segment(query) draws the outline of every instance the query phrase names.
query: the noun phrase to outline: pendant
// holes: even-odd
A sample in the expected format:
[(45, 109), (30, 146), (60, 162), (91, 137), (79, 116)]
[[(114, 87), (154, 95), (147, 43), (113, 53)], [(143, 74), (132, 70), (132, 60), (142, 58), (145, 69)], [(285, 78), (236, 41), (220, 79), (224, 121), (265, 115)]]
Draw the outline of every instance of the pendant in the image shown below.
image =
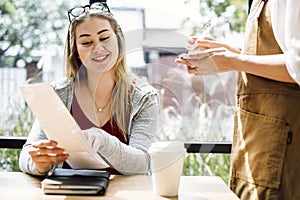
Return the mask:
[(104, 110), (102, 108), (98, 108), (98, 111), (101, 112)]

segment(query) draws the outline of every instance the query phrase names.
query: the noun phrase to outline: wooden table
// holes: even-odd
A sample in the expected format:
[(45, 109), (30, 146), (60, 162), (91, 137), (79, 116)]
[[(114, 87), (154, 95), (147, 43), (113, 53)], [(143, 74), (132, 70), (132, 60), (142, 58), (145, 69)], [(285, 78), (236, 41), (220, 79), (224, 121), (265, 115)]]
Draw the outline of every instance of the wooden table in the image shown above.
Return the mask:
[(238, 200), (234, 193), (230, 190), (220, 177), (212, 176), (182, 176), (181, 179), (178, 197), (168, 198), (155, 195), (153, 191), (151, 176), (114, 176), (110, 182), (105, 196), (84, 196), (62, 195), (44, 195), (40, 187), (40, 178), (35, 177), (19, 172), (0, 172), (0, 200), (44, 200), (49, 199), (53, 200), (60, 199), (72, 200), (83, 199), (101, 199), (110, 200), (114, 199), (121, 200), (169, 200), (175, 199), (184, 200)]

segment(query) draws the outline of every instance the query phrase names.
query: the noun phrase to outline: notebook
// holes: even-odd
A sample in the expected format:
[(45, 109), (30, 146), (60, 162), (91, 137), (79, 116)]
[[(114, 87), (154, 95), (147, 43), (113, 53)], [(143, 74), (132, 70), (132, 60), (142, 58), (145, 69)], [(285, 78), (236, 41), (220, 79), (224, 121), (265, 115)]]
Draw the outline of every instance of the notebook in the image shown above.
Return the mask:
[(80, 127), (76, 122), (64, 104), (56, 93), (52, 86), (48, 83), (36, 83), (34, 84), (23, 85), (19, 87), (22, 94), (29, 106), (31, 110), (41, 125), (48, 139), (52, 139), (58, 142), (59, 145), (62, 146), (69, 155), (67, 162), (71, 168), (76, 169), (102, 169), (110, 167), (97, 152), (90, 148), (87, 144), (86, 139), (82, 136)]
[(59, 194), (94, 195), (104, 195), (108, 186), (109, 182), (110, 173), (106, 171), (98, 170), (80, 170), (68, 169), (56, 168), (52, 174), (44, 179), (41, 183), (43, 193), (48, 194)]

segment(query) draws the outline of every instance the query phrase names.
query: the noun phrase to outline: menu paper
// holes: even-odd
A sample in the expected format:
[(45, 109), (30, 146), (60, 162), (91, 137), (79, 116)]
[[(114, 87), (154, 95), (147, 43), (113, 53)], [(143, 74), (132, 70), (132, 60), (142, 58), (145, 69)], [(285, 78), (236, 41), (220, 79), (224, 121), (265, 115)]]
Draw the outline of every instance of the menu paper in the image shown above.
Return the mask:
[(87, 145), (86, 140), (81, 133), (81, 129), (74, 119), (53, 88), (49, 83), (38, 83), (34, 84), (23, 85), (19, 87), (22, 94), (29, 106), (31, 110), (41, 125), (48, 139), (56, 140), (60, 146), (65, 149), (65, 151), (70, 154), (66, 162), (74, 169), (101, 169), (109, 167), (109, 166), (102, 158), (99, 154)]

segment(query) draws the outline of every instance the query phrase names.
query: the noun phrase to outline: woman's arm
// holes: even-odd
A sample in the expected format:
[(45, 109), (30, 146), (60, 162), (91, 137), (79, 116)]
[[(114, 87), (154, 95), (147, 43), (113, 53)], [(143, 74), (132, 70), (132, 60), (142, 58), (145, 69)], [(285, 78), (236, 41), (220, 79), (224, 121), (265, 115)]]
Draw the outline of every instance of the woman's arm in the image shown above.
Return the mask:
[(148, 174), (150, 167), (150, 157), (147, 151), (153, 141), (156, 134), (158, 130), (158, 99), (157, 94), (149, 94), (144, 96), (142, 105), (134, 105), (140, 108), (134, 114), (134, 118), (130, 121), (131, 125), (128, 141), (129, 139), (129, 146), (121, 142), (115, 137), (98, 128), (93, 128), (86, 130), (90, 134), (97, 135), (98, 152), (110, 165), (121, 173), (125, 175), (142, 174)]
[(22, 171), (29, 174), (36, 175), (40, 176), (45, 175), (56, 165), (66, 160), (68, 156), (61, 147), (57, 146), (57, 142), (52, 140), (48, 140), (41, 127), (37, 120), (36, 120), (33, 125), (29, 135), (26, 142), (23, 147), (19, 159), (19, 166)]
[(44, 175), (47, 173), (41, 173), (37, 170), (35, 165), (32, 160), (31, 155), (30, 157), (29, 151), (32, 147), (32, 143), (33, 143), (39, 140), (43, 140), (47, 138), (46, 137), (45, 134), (42, 133), (40, 124), (39, 124), (37, 120), (35, 120), (32, 127), (25, 144), (24, 145), (21, 151), (19, 158), (19, 166), (21, 170), (21, 171), (34, 175)]

